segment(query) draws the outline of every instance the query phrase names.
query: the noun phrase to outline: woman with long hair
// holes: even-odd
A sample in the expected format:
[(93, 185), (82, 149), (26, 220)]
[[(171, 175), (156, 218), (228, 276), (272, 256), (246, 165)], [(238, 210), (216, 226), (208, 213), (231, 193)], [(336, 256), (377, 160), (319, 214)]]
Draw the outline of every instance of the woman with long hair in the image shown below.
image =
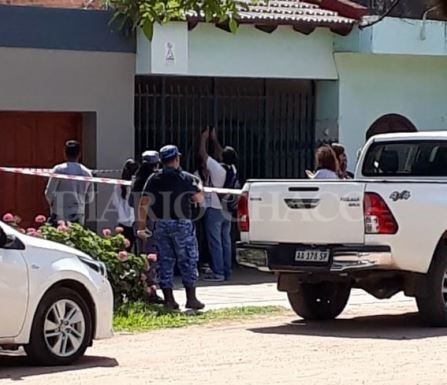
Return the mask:
[(339, 163), (336, 155), (334, 151), (329, 145), (324, 145), (317, 149), (315, 157), (317, 170), (312, 179), (339, 179)]
[[(118, 227), (123, 228), (123, 234), (129, 242), (127, 249), (127, 251), (132, 251), (135, 242), (134, 227), (135, 219), (134, 210), (129, 206), (130, 186), (121, 185), (115, 185), (113, 193), (112, 200), (118, 214)], [(131, 181), (138, 168), (138, 163), (133, 159), (128, 159), (124, 164), (122, 171), (121, 178), (123, 180)]]

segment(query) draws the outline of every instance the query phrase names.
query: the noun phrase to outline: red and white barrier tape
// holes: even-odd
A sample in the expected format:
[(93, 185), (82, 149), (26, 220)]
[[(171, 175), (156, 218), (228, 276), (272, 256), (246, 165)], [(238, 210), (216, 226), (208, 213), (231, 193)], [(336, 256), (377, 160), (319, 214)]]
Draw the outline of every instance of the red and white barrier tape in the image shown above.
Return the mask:
[[(95, 170), (91, 170), (92, 174), (103, 174), (120, 173), (123, 171), (121, 170), (103, 169), (93, 169)], [(24, 168), (28, 170), (33, 170), (41, 172), (47, 172), (51, 173), (52, 171), (52, 169), (42, 168)], [(21, 169), (23, 168), (19, 168), (17, 169)]]
[[(90, 177), (70, 175), (52, 173), (51, 170), (45, 169), (21, 168), (4, 167), (0, 167), (0, 171), (11, 173), (26, 175), (31, 175), (50, 178), (64, 179), (69, 180), (85, 181), (95, 183), (115, 185), (119, 185), (130, 186), (132, 182), (130, 181), (117, 179), (96, 177)], [(205, 187), (204, 190), (206, 192), (212, 192), (220, 194), (241, 195), (242, 191), (235, 189), (220, 188), (210, 187)]]

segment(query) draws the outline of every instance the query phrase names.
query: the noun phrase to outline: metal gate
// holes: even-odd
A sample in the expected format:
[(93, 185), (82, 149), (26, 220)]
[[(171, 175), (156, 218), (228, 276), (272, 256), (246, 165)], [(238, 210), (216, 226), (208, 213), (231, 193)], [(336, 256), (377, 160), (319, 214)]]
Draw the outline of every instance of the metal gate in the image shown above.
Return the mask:
[(242, 181), (251, 178), (295, 178), (304, 176), (304, 170), (313, 167), (313, 155), (315, 143), (314, 102), (314, 82), (305, 80), (287, 80), (183, 77), (154, 77), (136, 77), (135, 117), (136, 137), (136, 153), (140, 154), (147, 149), (157, 149), (166, 144), (170, 143), (178, 145), (183, 154), (183, 167), (189, 171), (195, 171), (195, 159), (200, 131), (208, 125), (216, 126), (221, 144), (234, 146), (239, 155), (238, 170)]

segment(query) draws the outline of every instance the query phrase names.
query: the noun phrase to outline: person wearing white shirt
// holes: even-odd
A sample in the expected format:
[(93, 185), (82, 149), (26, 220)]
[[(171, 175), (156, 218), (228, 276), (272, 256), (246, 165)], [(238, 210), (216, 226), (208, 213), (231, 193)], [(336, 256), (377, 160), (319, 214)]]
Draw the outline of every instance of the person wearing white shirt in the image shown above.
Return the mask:
[[(214, 273), (204, 279), (208, 281), (221, 282), (230, 278), (231, 274), (232, 253), (231, 234), (231, 214), (224, 210), (222, 206), (221, 200), (216, 193), (205, 193), (205, 199), (204, 204), (206, 208), (204, 216), (204, 222), (207, 241), (211, 258), (211, 269)], [(208, 128), (202, 132), (199, 150), (199, 154), (208, 172), (208, 180), (203, 182), (207, 186), (220, 188), (224, 187), (227, 176), (227, 171), (219, 162), (208, 154), (207, 148), (208, 140), (212, 142), (218, 155), (215, 157), (220, 158), (222, 151), (214, 130), (210, 131)]]
[(316, 173), (310, 176), (313, 179), (339, 179), (339, 165), (337, 157), (334, 151), (330, 146), (325, 145), (318, 148), (315, 156), (316, 160), (317, 169)]
[[(131, 186), (125, 186), (115, 185), (112, 197), (112, 201), (117, 211), (118, 217), (118, 226), (123, 228), (123, 236), (130, 241), (130, 245), (127, 249), (131, 252), (135, 241), (134, 228), (135, 218), (134, 209), (130, 206), (129, 201), (131, 190)], [(122, 180), (132, 180), (132, 179), (138, 168), (138, 164), (132, 159), (128, 159), (123, 166), (122, 175)]]

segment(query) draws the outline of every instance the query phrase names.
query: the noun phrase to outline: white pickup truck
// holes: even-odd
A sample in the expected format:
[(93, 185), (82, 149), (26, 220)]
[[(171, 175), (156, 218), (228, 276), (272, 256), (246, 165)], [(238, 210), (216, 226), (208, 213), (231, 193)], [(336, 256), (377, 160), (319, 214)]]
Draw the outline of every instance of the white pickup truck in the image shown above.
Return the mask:
[(313, 320), (334, 319), (344, 310), (352, 288), (360, 288), (380, 299), (389, 298), (402, 290), (406, 296), (415, 297), (420, 314), (427, 323), (433, 326), (447, 326), (447, 132), (425, 132), (421, 133), (377, 135), (368, 141), (361, 152), (353, 180), (249, 180), (244, 186), (237, 210), (242, 239), (237, 246), (237, 261), (242, 265), (275, 272), (278, 278), (278, 290), (286, 292), (293, 310), (304, 319)]

